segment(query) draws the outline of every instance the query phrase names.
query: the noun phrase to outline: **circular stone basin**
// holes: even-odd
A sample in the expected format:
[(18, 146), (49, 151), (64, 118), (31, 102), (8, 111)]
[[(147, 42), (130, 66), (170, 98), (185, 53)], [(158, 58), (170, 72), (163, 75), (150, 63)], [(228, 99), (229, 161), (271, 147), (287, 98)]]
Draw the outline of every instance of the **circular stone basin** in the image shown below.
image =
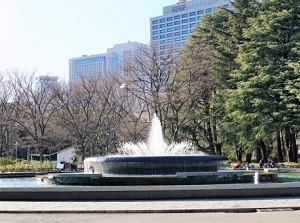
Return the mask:
[[(122, 175), (173, 175), (179, 172), (213, 172), (218, 171), (219, 162), (223, 160), (227, 160), (227, 156), (215, 155), (184, 155), (180, 156), (118, 156), (96, 157), (92, 157), (84, 161), (89, 163), (89, 168), (95, 173), (107, 174)], [(90, 170), (86, 171), (84, 172), (91, 172)]]

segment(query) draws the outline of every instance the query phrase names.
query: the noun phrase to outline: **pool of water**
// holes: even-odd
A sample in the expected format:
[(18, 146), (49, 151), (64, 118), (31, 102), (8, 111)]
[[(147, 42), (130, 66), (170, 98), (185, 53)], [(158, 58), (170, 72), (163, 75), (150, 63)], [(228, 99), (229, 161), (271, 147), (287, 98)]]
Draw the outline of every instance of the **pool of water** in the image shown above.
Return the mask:
[(39, 182), (35, 180), (35, 177), (25, 177), (21, 178), (0, 178), (0, 188), (7, 187), (55, 187), (58, 185), (53, 185)]
[(276, 181), (277, 182), (283, 182), (281, 183), (288, 182), (300, 182), (300, 173), (281, 173), (277, 175), (279, 176), (278, 177)]

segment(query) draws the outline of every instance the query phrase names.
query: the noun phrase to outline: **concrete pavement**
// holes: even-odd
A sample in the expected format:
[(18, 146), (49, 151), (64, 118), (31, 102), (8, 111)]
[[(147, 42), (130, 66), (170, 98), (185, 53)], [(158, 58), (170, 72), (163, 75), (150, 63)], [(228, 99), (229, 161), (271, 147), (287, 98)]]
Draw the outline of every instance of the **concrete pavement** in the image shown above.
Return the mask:
[(30, 201), (0, 201), (0, 213), (202, 213), (217, 212), (236, 213), (259, 212), (288, 211), (300, 211), (300, 197), (290, 198), (268, 198), (238, 199), (218, 199), (176, 200), (134, 201), (135, 200), (127, 201), (77, 201), (43, 202), (39, 201), (34, 202)]

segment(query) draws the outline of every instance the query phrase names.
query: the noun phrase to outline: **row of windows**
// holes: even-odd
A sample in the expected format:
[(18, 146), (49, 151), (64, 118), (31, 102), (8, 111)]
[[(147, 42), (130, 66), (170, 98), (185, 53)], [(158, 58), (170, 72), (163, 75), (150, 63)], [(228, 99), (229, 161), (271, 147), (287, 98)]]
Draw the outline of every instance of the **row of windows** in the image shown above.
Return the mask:
[(182, 30), (190, 28), (194, 28), (192, 27), (196, 26), (197, 23), (193, 23), (189, 24), (188, 26), (188, 24), (180, 26), (178, 26), (170, 28), (158, 30), (153, 31), (152, 34), (152, 35), (156, 35), (160, 34), (167, 33), (175, 31), (178, 31), (182, 29)]
[[(194, 18), (179, 20), (181, 21), (175, 21), (174, 23), (172, 22), (165, 24), (155, 25), (151, 28), (154, 30), (156, 30), (160, 28), (171, 27), (174, 25), (180, 25), (182, 22), (182, 24), (191, 22), (195, 22), (197, 21), (196, 17), (192, 17)], [(199, 21), (199, 16), (198, 19)]]
[(80, 64), (85, 63), (89, 64), (90, 63), (101, 63), (105, 62), (105, 58), (91, 58), (87, 59), (83, 59), (73, 60), (72, 62), (76, 64)]
[[(181, 18), (186, 18), (190, 16), (191, 17), (197, 15), (201, 15), (205, 13), (211, 13), (213, 10), (213, 8), (208, 8), (208, 9), (195, 11), (194, 12), (186, 13), (183, 14), (170, 17), (158, 19), (157, 20), (153, 20), (152, 23), (153, 25), (161, 23), (163, 23), (175, 20), (179, 20)], [(228, 6), (229, 8), (229, 5)]]
[[(161, 51), (160, 49), (159, 55), (163, 56), (164, 54), (165, 56), (168, 51), (168, 55), (170, 52), (168, 49), (166, 53), (166, 51), (167, 50), (163, 49)], [(175, 48), (173, 51), (173, 53), (178, 53), (180, 50), (180, 46), (179, 48)], [(181, 45), (186, 44), (184, 43), (186, 42), (182, 42), (182, 43), (179, 44)], [(159, 63), (162, 65), (163, 65), (163, 62)], [(176, 62), (177, 61), (178, 62), (176, 59), (175, 64)]]
[(156, 40), (163, 39), (173, 37), (177, 37), (182, 35), (186, 35), (190, 33), (192, 33), (195, 31), (193, 30), (187, 30), (180, 32), (170, 33), (166, 35), (165, 34), (157, 36), (153, 36), (153, 38), (151, 39)]

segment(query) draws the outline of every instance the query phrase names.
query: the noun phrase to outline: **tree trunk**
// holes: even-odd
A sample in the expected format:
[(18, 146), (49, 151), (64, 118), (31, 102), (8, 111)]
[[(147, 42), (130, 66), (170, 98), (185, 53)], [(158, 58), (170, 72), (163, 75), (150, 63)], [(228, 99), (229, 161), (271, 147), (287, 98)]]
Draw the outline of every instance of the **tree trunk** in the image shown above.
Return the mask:
[(292, 154), (292, 162), (297, 162), (298, 150), (296, 143), (296, 135), (293, 131), (291, 134), (291, 146), (290, 151), (293, 151), (291, 152)]
[(255, 158), (257, 158), (256, 162), (259, 162), (262, 158), (261, 148), (260, 147), (259, 142), (257, 142), (256, 151), (257, 157)]
[(276, 132), (277, 144), (277, 148), (278, 158), (278, 162), (284, 162), (283, 154), (282, 149), (282, 144), (280, 135), (280, 131), (278, 131)]
[(218, 138), (216, 124), (215, 119), (213, 122), (213, 132), (214, 142), (215, 146), (216, 154), (221, 155), (222, 155), (222, 151), (221, 150), (222, 144), (220, 143), (218, 143)]
[(269, 161), (268, 160), (266, 148), (265, 144), (263, 140), (260, 140), (260, 146), (263, 156), (265, 162)]
[(290, 161), (292, 158), (290, 148), (290, 132), (288, 128), (286, 128), (285, 131), (285, 143), (286, 151), (288, 159), (287, 161)]
[(290, 128), (286, 130), (287, 137), (286, 137), (288, 141), (288, 149), (289, 153), (288, 154), (290, 163), (291, 162), (297, 162), (298, 150), (296, 143), (296, 135), (293, 131), (292, 133), (292, 128), (291, 130)]
[(211, 154), (216, 154), (215, 148), (214, 147), (213, 136), (212, 132), (210, 118), (207, 122), (207, 131), (208, 135), (209, 149)]
[(40, 162), (43, 162), (43, 158), (44, 148), (43, 147), (41, 148), (38, 147), (38, 149), (40, 157)]
[(238, 161), (242, 161), (242, 148), (240, 148), (236, 150), (236, 153)]
[(246, 154), (246, 162), (251, 163), (252, 162), (251, 157), (252, 159), (252, 154), (251, 153), (249, 154), (250, 153)]

